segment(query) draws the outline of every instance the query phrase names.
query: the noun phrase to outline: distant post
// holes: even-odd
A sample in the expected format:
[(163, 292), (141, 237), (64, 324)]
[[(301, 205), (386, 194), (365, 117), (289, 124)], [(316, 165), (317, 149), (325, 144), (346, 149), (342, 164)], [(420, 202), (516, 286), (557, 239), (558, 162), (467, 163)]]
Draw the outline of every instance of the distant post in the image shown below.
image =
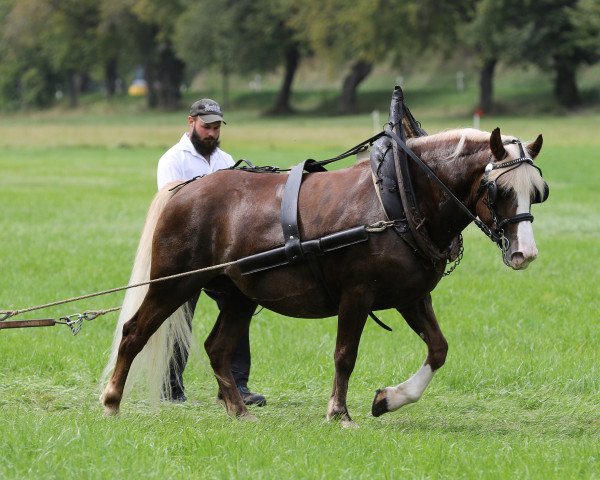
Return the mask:
[(464, 81), (464, 72), (462, 71), (457, 71), (456, 76), (456, 87), (457, 91), (461, 92), (464, 91), (465, 86)]
[(373, 128), (373, 133), (376, 134), (381, 130), (380, 118), (380, 114), (379, 110), (373, 110), (371, 116), (372, 116)]
[(478, 130), (480, 129), (480, 120), (483, 115), (483, 110), (481, 107), (477, 107), (474, 111), (473, 116), (473, 128), (474, 128)]

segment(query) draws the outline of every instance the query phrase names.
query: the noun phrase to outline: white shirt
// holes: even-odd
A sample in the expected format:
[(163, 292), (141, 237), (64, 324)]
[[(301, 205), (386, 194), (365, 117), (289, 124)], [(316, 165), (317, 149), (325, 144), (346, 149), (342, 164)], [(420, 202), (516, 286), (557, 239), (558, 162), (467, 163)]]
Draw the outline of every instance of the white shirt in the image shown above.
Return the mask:
[(218, 170), (228, 168), (234, 164), (233, 158), (229, 154), (218, 148), (212, 153), (208, 161), (196, 151), (187, 134), (188, 133), (184, 133), (180, 141), (168, 150), (160, 159), (158, 163), (157, 174), (157, 183), (159, 190), (166, 184), (173, 181), (186, 181), (198, 176), (210, 174)]

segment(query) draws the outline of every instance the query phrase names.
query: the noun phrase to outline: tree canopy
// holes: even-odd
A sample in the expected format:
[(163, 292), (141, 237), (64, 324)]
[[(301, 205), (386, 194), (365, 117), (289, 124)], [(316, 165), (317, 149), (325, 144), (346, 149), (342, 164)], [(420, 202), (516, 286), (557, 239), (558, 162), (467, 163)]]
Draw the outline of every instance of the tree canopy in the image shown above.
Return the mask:
[(462, 2), (426, 0), (303, 0), (234, 0), (185, 2), (180, 0), (0, 0), (0, 108), (49, 107), (59, 95), (67, 95), (70, 105), (76, 105), (79, 94), (90, 88), (90, 83), (101, 84), (108, 97), (116, 92), (120, 80), (141, 66), (149, 89), (148, 101), (149, 107), (174, 108), (178, 106), (183, 84), (198, 72), (217, 68), (223, 78), (223, 100), (227, 103), (230, 75), (281, 72), (281, 87), (272, 111), (276, 113), (291, 112), (290, 98), (296, 70), (305, 57), (318, 57), (333, 75), (342, 73), (338, 110), (344, 114), (356, 108), (358, 88), (376, 66), (385, 63), (397, 65), (409, 58), (415, 63), (428, 51), (440, 55), (458, 49), (473, 57), (480, 72), (480, 106), (486, 110), (493, 110), (493, 78), (498, 63), (535, 65), (552, 75), (557, 102), (569, 108), (581, 102), (576, 75), (581, 66), (597, 63), (600, 58), (600, 4), (595, 0), (472, 0)]

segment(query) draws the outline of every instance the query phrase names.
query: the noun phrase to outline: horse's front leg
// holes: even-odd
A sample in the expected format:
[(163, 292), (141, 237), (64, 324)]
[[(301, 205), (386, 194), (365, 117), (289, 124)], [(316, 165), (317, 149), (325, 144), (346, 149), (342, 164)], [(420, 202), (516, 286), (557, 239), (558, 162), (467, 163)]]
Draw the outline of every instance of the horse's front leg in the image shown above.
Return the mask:
[(418, 401), (427, 387), (434, 374), (444, 363), (447, 355), (448, 345), (440, 329), (432, 307), (431, 296), (428, 295), (409, 307), (398, 309), (409, 325), (425, 342), (428, 348), (428, 354), (422, 367), (409, 379), (395, 387), (388, 387), (377, 391), (372, 406), (372, 414), (377, 417), (387, 412), (395, 411), (404, 405)]
[(345, 427), (354, 425), (347, 408), (346, 401), (349, 380), (355, 365), (360, 339), (367, 317), (372, 305), (372, 295), (363, 288), (356, 288), (344, 292), (340, 301), (338, 316), (338, 326), (335, 352), (334, 356), (335, 366), (335, 374), (332, 393), (329, 401), (327, 415), (327, 420), (339, 419)]

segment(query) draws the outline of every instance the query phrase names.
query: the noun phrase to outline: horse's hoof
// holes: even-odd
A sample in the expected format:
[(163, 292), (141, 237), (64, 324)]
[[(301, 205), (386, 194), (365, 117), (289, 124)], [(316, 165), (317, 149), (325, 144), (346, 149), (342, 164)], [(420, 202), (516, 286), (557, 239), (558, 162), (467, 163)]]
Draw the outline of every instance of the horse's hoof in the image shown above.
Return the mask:
[(119, 412), (120, 402), (111, 399), (109, 394), (103, 394), (101, 398), (102, 403), (104, 407), (104, 416), (109, 417), (117, 415)]
[(350, 416), (347, 411), (343, 411), (335, 413), (328, 412), (326, 416), (326, 421), (329, 422), (339, 421), (342, 427), (347, 428), (359, 428), (354, 422)]
[(374, 417), (378, 417), (385, 413), (389, 412), (385, 390), (378, 389), (372, 404), (372, 414)]
[(353, 420), (348, 417), (347, 419), (343, 419), (341, 420), (341, 424), (343, 428), (352, 429), (356, 429), (360, 427), (353, 421)]
[(119, 408), (105, 405), (104, 413), (104, 417), (112, 417), (116, 416), (119, 412)]
[(250, 422), (256, 422), (259, 420), (256, 416), (249, 412), (246, 412), (239, 415), (237, 415), (237, 419), (241, 421)]

